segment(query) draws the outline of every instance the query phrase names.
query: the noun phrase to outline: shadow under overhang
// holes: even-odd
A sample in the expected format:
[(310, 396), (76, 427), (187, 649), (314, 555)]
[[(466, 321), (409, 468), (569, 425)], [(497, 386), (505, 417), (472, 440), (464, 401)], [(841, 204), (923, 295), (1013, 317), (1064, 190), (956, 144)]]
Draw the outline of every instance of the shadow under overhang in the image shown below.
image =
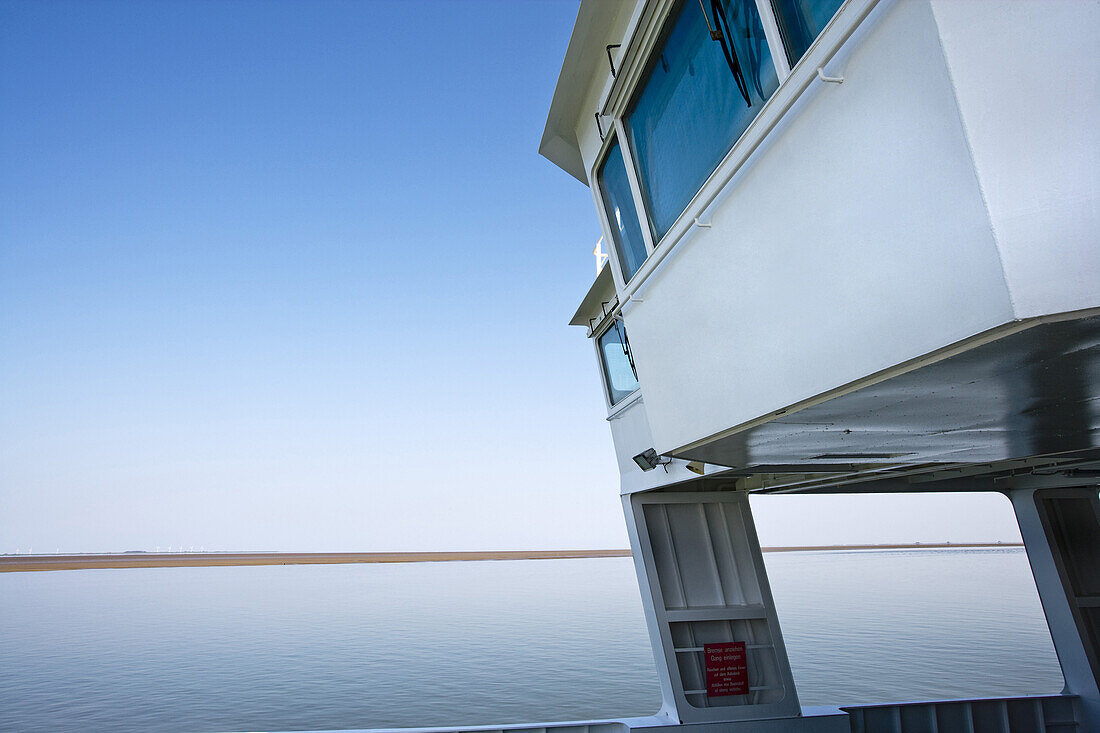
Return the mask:
[(1072, 320), (1042, 323), (913, 370), (691, 448), (671, 453), (677, 458), (754, 471), (849, 471), (861, 466), (984, 463), (1090, 450), (1100, 446), (1100, 316), (1093, 315)]

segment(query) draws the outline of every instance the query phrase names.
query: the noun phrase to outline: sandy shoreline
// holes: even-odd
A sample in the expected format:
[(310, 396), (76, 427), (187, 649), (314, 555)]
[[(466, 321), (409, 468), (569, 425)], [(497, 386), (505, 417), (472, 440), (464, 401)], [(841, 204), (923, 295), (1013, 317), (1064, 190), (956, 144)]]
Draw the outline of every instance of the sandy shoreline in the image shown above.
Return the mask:
[[(597, 558), (632, 556), (627, 549), (608, 550), (488, 551), (454, 552), (296, 553), (265, 552), (261, 553), (146, 553), (70, 555), (18, 555), (0, 556), (0, 572), (173, 567), (251, 566), (270, 565), (384, 563)], [(1018, 543), (925, 543), (919, 544), (847, 545), (771, 547), (762, 548), (766, 552), (922, 549), (1021, 547)]]
[(240, 566), (317, 564), (438, 562), (494, 560), (565, 559), (611, 557), (630, 557), (630, 550), (556, 550), (549, 551), (408, 552), (330, 553), (286, 553), (272, 552), (250, 553), (217, 553), (205, 552), (19, 556), (0, 556), (0, 572), (88, 569), (175, 567)]
[(762, 547), (762, 552), (832, 551), (873, 550), (920, 549), (955, 549), (978, 548), (1002, 548), (1023, 547), (1023, 543), (994, 542), (996, 543), (929, 543), (895, 544), (855, 545), (790, 546)]

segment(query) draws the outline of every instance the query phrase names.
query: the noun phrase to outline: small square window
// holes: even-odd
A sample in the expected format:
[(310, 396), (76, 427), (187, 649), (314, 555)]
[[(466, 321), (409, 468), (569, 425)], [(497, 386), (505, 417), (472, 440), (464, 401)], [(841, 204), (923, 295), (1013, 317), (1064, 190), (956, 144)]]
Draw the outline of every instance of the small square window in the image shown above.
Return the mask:
[(624, 326), (616, 321), (598, 340), (599, 349), (609, 400), (614, 405), (637, 390), (639, 386), (629, 349), (629, 345)]

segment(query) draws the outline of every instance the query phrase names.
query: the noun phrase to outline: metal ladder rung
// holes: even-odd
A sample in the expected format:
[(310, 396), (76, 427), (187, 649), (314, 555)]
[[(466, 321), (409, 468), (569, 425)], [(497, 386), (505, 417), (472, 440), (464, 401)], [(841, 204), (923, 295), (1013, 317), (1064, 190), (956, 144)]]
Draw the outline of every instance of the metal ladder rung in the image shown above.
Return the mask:
[[(749, 692), (765, 691), (782, 689), (777, 686), (749, 686)], [(685, 690), (684, 695), (704, 695), (708, 692), (704, 689), (702, 690)]]
[[(674, 648), (675, 653), (705, 652), (704, 647), (701, 646), (697, 647), (688, 647)], [(774, 648), (774, 644), (746, 644), (746, 650), (759, 649), (769, 649)]]
[(767, 620), (767, 611), (762, 604), (740, 604), (738, 605), (693, 607), (681, 608), (665, 608), (666, 619), (669, 623), (699, 621), (756, 620)]

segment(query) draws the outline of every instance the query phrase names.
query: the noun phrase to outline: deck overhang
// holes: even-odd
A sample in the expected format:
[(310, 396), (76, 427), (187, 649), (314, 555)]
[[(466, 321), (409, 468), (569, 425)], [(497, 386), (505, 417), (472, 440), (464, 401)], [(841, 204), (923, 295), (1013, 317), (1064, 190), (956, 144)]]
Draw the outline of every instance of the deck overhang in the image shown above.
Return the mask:
[(858, 465), (895, 465), (987, 463), (1049, 455), (1087, 452), (1100, 447), (1100, 314), (1074, 320), (1042, 322), (991, 342), (804, 408), (787, 412), (752, 427), (683, 450), (671, 451), (675, 457), (741, 469), (766, 470), (846, 470)]

